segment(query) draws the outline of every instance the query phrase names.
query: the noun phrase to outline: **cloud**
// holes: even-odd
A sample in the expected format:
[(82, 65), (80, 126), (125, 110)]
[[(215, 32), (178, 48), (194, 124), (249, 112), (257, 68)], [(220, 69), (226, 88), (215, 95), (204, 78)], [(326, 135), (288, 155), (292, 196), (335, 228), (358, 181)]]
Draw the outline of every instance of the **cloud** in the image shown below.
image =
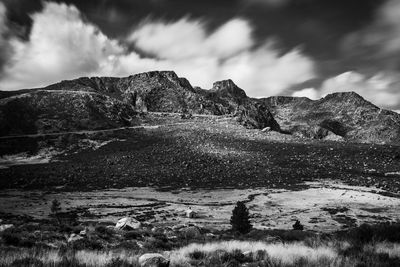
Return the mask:
[(310, 79), (315, 76), (314, 63), (311, 59), (303, 55), (300, 50), (295, 49), (283, 55), (275, 48), (273, 42), (269, 41), (259, 47), (255, 48), (255, 42), (252, 37), (252, 27), (246, 20), (236, 18), (229, 21), (211, 33), (207, 33), (204, 24), (198, 21), (192, 21), (185, 18), (176, 22), (170, 23), (154, 22), (146, 23), (135, 30), (127, 39), (139, 49), (156, 57), (167, 61), (167, 65), (176, 70), (180, 74), (186, 77), (195, 84), (207, 88), (211, 85), (213, 81), (231, 78), (240, 86), (246, 90), (249, 95), (256, 97), (278, 94), (291, 85)]
[(7, 27), (6, 9), (3, 3), (0, 2), (0, 74), (3, 67), (9, 55), (10, 51), (10, 47), (7, 39), (7, 35), (9, 32), (8, 25)]
[(114, 55), (122, 54), (123, 50), (116, 41), (109, 39), (94, 26), (86, 23), (82, 21), (80, 13), (74, 6), (45, 2), (45, 6), (42, 12), (32, 15), (33, 24), (29, 38), (27, 42), (17, 39), (10, 40), (10, 44), (14, 49), (14, 53), (10, 60), (12, 63), (7, 66), (4, 73), (5, 78), (0, 81), (0, 87), (7, 90), (28, 87), (40, 86), (63, 79), (69, 79), (74, 77), (102, 72), (112, 63), (109, 59)]
[(278, 7), (286, 5), (291, 0), (243, 0), (243, 2), (246, 2), (248, 4), (260, 4), (274, 7)]
[(342, 43), (342, 47), (346, 54), (351, 56), (354, 58), (372, 60), (376, 63), (383, 64), (384, 67), (391, 68), (399, 68), (400, 66), (397, 59), (392, 56), (398, 57), (400, 53), (400, 1), (396, 0), (388, 0), (381, 8), (377, 10), (374, 21), (368, 26), (360, 31), (354, 32), (345, 37)]
[[(207, 31), (207, 24), (203, 21), (184, 18), (174, 22), (154, 21), (145, 21), (134, 28), (129, 36), (118, 41), (105, 36), (97, 26), (83, 20), (80, 11), (72, 5), (45, 2), (43, 10), (31, 16), (33, 22), (29, 40), (25, 41), (14, 38), (7, 40), (14, 52), (4, 69), (0, 84), (2, 90), (39, 87), (65, 79), (70, 79), (82, 76), (124, 76), (146, 71), (170, 69), (187, 78), (194, 84), (209, 89), (214, 81), (231, 78), (250, 95), (255, 97), (279, 94), (288, 87), (315, 77), (314, 62), (296, 48), (283, 55), (270, 40), (257, 47), (252, 35), (253, 29), (249, 22), (240, 18), (235, 18), (227, 22), (212, 32)], [(145, 53), (140, 54), (127, 48), (132, 46)]]
[(381, 107), (389, 109), (396, 109), (400, 108), (400, 94), (399, 90), (400, 86), (400, 82), (398, 78), (399, 73), (382, 72), (369, 77), (357, 72), (346, 72), (326, 80), (322, 83), (321, 87), (316, 89), (310, 88), (298, 91), (293, 93), (293, 96), (304, 96), (315, 99), (319, 98), (331, 93), (338, 92), (344, 92), (353, 91), (359, 94), (371, 102)]
[(316, 89), (312, 88), (306, 88), (301, 90), (293, 92), (292, 96), (297, 97), (306, 97), (310, 99), (315, 100), (321, 97), (320, 96), (319, 92)]

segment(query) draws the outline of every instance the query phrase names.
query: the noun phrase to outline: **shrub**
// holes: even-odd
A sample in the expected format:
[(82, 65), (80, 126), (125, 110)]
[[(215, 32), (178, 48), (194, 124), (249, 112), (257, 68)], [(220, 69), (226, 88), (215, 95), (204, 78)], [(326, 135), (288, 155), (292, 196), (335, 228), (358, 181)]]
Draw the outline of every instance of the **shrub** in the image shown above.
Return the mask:
[(382, 241), (384, 240), (392, 242), (400, 242), (400, 223), (383, 223), (381, 224), (373, 225), (363, 224), (356, 228), (354, 228), (347, 232), (344, 232), (345, 237), (350, 239), (354, 242), (366, 243), (373, 241)]
[(206, 253), (202, 251), (196, 250), (194, 251), (190, 253), (189, 252), (189, 257), (195, 260), (200, 260), (205, 258), (206, 257)]
[(60, 202), (56, 199), (54, 199), (51, 204), (51, 212), (53, 215), (57, 215), (61, 210), (61, 206)]
[(252, 228), (252, 226), (249, 219), (249, 212), (247, 208), (243, 202), (239, 201), (238, 201), (235, 207), (232, 212), (232, 215), (230, 221), (232, 228), (233, 231), (238, 232), (242, 234), (245, 234), (249, 232)]
[(295, 224), (293, 224), (293, 228), (294, 230), (298, 230), (302, 231), (304, 228), (304, 227), (300, 222), (299, 220), (296, 220)]

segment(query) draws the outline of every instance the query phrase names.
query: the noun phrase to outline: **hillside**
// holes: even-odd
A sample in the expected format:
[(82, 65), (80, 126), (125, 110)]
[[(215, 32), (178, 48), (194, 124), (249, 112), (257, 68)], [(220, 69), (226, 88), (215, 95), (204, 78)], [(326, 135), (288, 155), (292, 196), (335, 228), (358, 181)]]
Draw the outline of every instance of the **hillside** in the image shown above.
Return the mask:
[(330, 94), (323, 98), (315, 101), (306, 98), (284, 97), (271, 97), (259, 100), (259, 101), (267, 106), (281, 127), (283, 131), (296, 135), (309, 138), (358, 141), (376, 143), (381, 143), (385, 142), (394, 143), (398, 142), (400, 135), (400, 115), (394, 112), (382, 109), (376, 106), (364, 99), (359, 95), (353, 92), (346, 92), (344, 93), (336, 93)]

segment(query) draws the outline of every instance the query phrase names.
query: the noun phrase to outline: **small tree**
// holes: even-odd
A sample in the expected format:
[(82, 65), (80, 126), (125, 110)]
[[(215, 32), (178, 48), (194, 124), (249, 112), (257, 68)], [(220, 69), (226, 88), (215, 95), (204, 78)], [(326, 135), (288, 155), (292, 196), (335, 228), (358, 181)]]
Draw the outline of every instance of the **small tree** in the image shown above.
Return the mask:
[(56, 218), (59, 223), (60, 221), (58, 216), (61, 210), (61, 206), (60, 202), (56, 199), (54, 199), (51, 204), (50, 211), (51, 209), (51, 215), (55, 217)]
[(294, 230), (298, 230), (302, 231), (304, 228), (304, 227), (300, 222), (299, 220), (296, 220), (295, 224), (293, 224), (293, 228)]
[(242, 234), (248, 233), (252, 228), (252, 226), (249, 219), (249, 212), (247, 208), (243, 202), (239, 201), (238, 201), (235, 207), (232, 212), (232, 216), (231, 217), (230, 222), (232, 226), (232, 230), (238, 232)]

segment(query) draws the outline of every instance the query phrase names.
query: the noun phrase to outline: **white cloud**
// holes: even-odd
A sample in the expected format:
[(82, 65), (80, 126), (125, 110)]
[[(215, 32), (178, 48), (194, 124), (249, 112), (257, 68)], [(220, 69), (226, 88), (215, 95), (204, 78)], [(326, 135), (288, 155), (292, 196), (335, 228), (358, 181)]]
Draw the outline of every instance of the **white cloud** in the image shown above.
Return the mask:
[(251, 96), (266, 96), (278, 94), (290, 86), (315, 77), (313, 61), (302, 54), (300, 50), (295, 49), (283, 55), (275, 49), (271, 42), (266, 42), (262, 47), (255, 47), (255, 42), (252, 37), (252, 27), (246, 20), (238, 18), (230, 20), (212, 32), (207, 31), (204, 22), (185, 18), (171, 23), (146, 21), (134, 29), (125, 41), (153, 56), (145, 58), (134, 52), (130, 52), (122, 43), (107, 37), (96, 26), (82, 20), (79, 10), (75, 6), (45, 2), (43, 11), (32, 15), (33, 23), (29, 41), (14, 39), (8, 41), (15, 51), (4, 71), (4, 78), (0, 79), (0, 89), (7, 90), (43, 86), (64, 79), (70, 79), (82, 76), (104, 75), (109, 76), (124, 76), (144, 71), (170, 69), (187, 78), (195, 85), (210, 88), (214, 81), (231, 78)]
[(314, 88), (306, 88), (301, 90), (300, 90), (293, 93), (292, 96), (297, 97), (306, 97), (310, 99), (315, 100), (321, 97), (318, 91)]
[(359, 94), (369, 101), (381, 107), (392, 109), (398, 108), (400, 105), (400, 98), (399, 94), (400, 82), (398, 78), (399, 74), (397, 73), (382, 72), (369, 77), (357, 72), (346, 72), (336, 76), (325, 80), (319, 89), (314, 89), (310, 88), (299, 91), (293, 93), (293, 96), (312, 96), (314, 99), (319, 98), (331, 93), (338, 92), (346, 92), (353, 91)]
[(5, 70), (5, 77), (0, 83), (0, 87), (4, 89), (15, 89), (23, 87), (32, 87), (45, 85), (49, 83), (84, 75), (95, 74), (111, 67), (112, 63), (109, 59), (110, 56), (122, 53), (123, 49), (114, 41), (109, 39), (94, 26), (83, 22), (79, 11), (73, 6), (69, 6), (65, 4), (46, 3), (43, 11), (32, 16), (33, 22), (31, 33), (27, 42), (16, 39), (9, 40), (11, 45), (15, 51), (11, 59), (12, 64), (8, 65)]

